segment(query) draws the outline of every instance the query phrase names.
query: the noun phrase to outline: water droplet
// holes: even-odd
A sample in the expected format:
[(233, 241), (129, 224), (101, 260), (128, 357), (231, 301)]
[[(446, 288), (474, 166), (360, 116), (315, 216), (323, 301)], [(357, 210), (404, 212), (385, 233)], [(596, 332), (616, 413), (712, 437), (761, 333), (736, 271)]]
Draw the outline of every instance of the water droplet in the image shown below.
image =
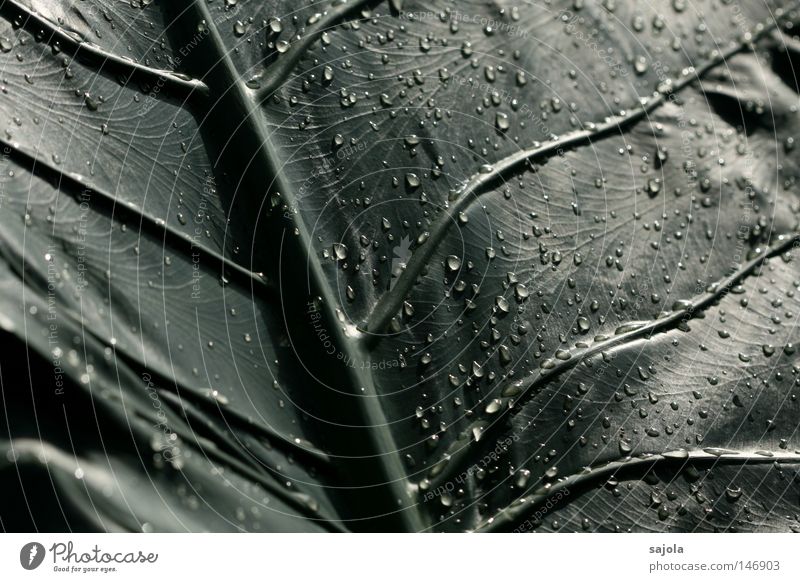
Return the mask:
[(446, 266), (448, 270), (453, 272), (458, 271), (461, 267), (461, 259), (454, 255), (449, 255), (446, 259)]
[(347, 246), (341, 243), (334, 243), (332, 246), (333, 254), (336, 259), (341, 261), (346, 259), (348, 255), (348, 251)]
[(419, 177), (414, 173), (407, 173), (405, 176), (405, 182), (407, 187), (412, 190), (415, 190), (420, 187), (421, 183)]
[(509, 129), (510, 125), (508, 115), (501, 112), (497, 112), (495, 118), (495, 124), (497, 129), (501, 131), (505, 131)]

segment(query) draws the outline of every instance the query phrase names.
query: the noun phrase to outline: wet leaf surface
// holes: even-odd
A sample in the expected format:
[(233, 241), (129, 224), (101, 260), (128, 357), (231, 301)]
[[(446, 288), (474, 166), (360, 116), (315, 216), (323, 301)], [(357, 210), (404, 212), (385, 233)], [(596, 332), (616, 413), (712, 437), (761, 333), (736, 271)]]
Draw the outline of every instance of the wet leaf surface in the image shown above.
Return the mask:
[(798, 157), (797, 7), (792, 2), (492, 2), (257, 2), (253, 0), (146, 2), (5, 0), (0, 5), (1, 114), (0, 323), (4, 338), (0, 473), (10, 492), (0, 504), (1, 525), (7, 530), (488, 531), (792, 531), (798, 529), (797, 291)]

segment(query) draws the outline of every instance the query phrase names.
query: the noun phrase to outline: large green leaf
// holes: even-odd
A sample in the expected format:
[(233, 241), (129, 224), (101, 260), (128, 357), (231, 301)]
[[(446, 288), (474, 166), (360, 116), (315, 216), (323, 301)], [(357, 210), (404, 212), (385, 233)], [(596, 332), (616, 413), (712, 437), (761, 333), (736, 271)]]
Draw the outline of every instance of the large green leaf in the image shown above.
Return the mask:
[(363, 1), (147, 0), (3, 0), (0, 4), (3, 133), (0, 323), (7, 347), (2, 362), (2, 476), (7, 489), (0, 510), (5, 529), (329, 531), (350, 530), (789, 530), (798, 528), (797, 335), (798, 157), (797, 7), (792, 2), (719, 0), (654, 2)]

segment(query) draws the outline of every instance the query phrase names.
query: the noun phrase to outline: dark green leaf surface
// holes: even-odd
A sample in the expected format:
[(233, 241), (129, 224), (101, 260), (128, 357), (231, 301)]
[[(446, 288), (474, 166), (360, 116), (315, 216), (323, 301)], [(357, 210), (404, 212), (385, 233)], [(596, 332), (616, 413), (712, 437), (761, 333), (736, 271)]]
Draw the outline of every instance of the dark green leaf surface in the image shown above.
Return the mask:
[(797, 291), (798, 157), (797, 7), (782, 1), (614, 2), (430, 2), (198, 0), (151, 2), (3, 0), (0, 4), (2, 162), (0, 208), (0, 325), (3, 335), (0, 475), (9, 493), (0, 504), (0, 525), (7, 530), (282, 531), (398, 530), (405, 531), (786, 531), (798, 529)]

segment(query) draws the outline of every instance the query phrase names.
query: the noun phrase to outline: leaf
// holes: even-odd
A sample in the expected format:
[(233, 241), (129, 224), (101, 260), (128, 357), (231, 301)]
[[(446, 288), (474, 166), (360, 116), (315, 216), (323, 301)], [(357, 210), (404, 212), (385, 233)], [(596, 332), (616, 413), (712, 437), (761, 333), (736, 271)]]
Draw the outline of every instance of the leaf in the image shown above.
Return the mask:
[(2, 365), (4, 477), (11, 490), (0, 505), (4, 529), (329, 531), (352, 530), (579, 530), (797, 530), (796, 356), (797, 160), (796, 4), (787, 2), (627, 2), (538, 4), (340, 0), (323, 5), (283, 2), (146, 2), (5, 0), (0, 5), (4, 120), (0, 247), (3, 259), (0, 323), (8, 347)]

